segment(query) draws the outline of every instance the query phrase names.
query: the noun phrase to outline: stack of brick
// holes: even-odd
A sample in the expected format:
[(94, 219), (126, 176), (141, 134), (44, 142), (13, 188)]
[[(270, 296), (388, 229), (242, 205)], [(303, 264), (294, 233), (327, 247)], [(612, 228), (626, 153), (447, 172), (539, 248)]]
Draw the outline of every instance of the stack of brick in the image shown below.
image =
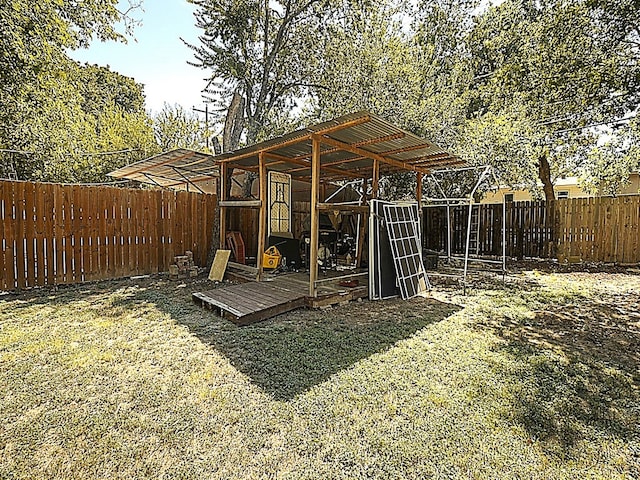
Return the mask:
[(199, 272), (198, 267), (194, 265), (193, 254), (191, 251), (186, 251), (184, 255), (179, 255), (174, 257), (174, 263), (169, 266), (169, 275), (170, 279), (174, 280), (197, 276)]

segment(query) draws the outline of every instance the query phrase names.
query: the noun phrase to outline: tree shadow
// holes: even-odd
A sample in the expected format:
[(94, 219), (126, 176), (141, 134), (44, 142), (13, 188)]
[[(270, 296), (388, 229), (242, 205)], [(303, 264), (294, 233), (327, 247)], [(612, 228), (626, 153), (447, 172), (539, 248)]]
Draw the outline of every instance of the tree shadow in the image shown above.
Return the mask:
[[(545, 452), (568, 460), (578, 453), (576, 449), (580, 442), (596, 436), (615, 438), (640, 445), (640, 344), (640, 319), (638, 298), (621, 295), (605, 299), (581, 297), (566, 305), (558, 305), (534, 312), (533, 318), (521, 319), (500, 318), (487, 320), (478, 324), (478, 328), (490, 329), (505, 341), (495, 348), (510, 359), (493, 367), (512, 387), (510, 411), (505, 414), (508, 420), (524, 427), (533, 441), (538, 441)], [(640, 465), (640, 450), (632, 462)]]
[(176, 324), (184, 326), (197, 338), (226, 357), (236, 369), (248, 376), (253, 383), (278, 400), (288, 400), (327, 380), (333, 375), (376, 353), (386, 351), (399, 341), (409, 338), (428, 325), (441, 321), (457, 311), (462, 307), (432, 299), (417, 298), (406, 301), (396, 299), (374, 302), (366, 301), (354, 302), (324, 310), (298, 310), (252, 325), (240, 327), (191, 302), (191, 292), (215, 288), (213, 284), (205, 282), (190, 282), (178, 289), (175, 283), (153, 279), (123, 280), (19, 294), (23, 306), (65, 304), (71, 301), (86, 301), (86, 308), (98, 308), (101, 316), (117, 318), (134, 310), (144, 315), (145, 310), (155, 308), (169, 315)]
[[(461, 307), (429, 299), (414, 299), (409, 301), (393, 300), (378, 302), (354, 302), (327, 310), (303, 310), (288, 313), (266, 321), (243, 327), (238, 327), (223, 320), (211, 320), (197, 323), (189, 322), (184, 318), (175, 318), (179, 322), (184, 324), (204, 343), (211, 346), (226, 356), (237, 369), (247, 375), (254, 383), (278, 400), (288, 400), (327, 380), (333, 375), (376, 353), (385, 351), (399, 341), (410, 337), (423, 328), (448, 317)], [(223, 328), (212, 327), (212, 321), (225, 322)]]

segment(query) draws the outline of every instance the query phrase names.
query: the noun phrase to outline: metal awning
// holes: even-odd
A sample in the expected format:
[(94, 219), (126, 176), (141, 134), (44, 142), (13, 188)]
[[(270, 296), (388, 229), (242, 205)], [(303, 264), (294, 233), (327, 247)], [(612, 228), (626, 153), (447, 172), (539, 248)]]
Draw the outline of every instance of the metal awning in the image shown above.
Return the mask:
[(138, 181), (176, 190), (196, 191), (203, 193), (216, 193), (216, 182), (215, 178), (219, 176), (218, 168), (212, 155), (187, 149), (176, 149), (131, 164), (111, 172), (108, 176)]
[(225, 163), (230, 168), (237, 168), (252, 171), (258, 171), (260, 154), (268, 160), (268, 169), (291, 174), (295, 178), (309, 181), (311, 177), (312, 140), (317, 139), (321, 145), (320, 160), (322, 180), (334, 181), (361, 178), (372, 178), (374, 169), (373, 161), (379, 162), (379, 174), (384, 175), (404, 171), (413, 171), (427, 174), (434, 169), (464, 165), (464, 161), (431, 142), (398, 127), (366, 111), (361, 111), (318, 124), (254, 145), (231, 152), (224, 153), (215, 157), (216, 163)]

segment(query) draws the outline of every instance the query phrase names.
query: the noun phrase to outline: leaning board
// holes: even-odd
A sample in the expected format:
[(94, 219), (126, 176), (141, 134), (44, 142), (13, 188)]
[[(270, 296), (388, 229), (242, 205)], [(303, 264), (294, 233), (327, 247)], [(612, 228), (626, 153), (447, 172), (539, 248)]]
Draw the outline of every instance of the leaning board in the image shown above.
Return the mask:
[(409, 299), (426, 292), (430, 287), (424, 268), (421, 251), (419, 213), (417, 204), (402, 205), (390, 204), (385, 204), (383, 208), (386, 227), (402, 298)]
[(212, 281), (223, 281), (224, 276), (230, 255), (231, 251), (229, 250), (217, 249), (209, 274), (208, 279)]
[(376, 199), (371, 199), (370, 204), (369, 229), (369, 255), (368, 259), (369, 267), (369, 297), (372, 301), (397, 297), (400, 293), (396, 280), (396, 275), (394, 263), (385, 220), (383, 207), (392, 203)]

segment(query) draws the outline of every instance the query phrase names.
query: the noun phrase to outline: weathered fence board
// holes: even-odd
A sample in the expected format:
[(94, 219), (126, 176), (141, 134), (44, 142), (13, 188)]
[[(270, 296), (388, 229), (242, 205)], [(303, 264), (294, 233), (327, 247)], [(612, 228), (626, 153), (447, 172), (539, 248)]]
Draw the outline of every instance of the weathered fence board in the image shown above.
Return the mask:
[[(640, 195), (625, 195), (627, 196), (566, 199), (557, 200), (548, 205), (544, 202), (511, 202), (506, 204), (506, 251), (508, 256), (516, 258), (557, 258), (561, 261), (585, 261), (632, 264), (640, 262)], [(478, 254), (483, 255), (499, 255), (501, 251), (502, 204), (483, 204), (478, 207)], [(445, 252), (447, 235), (446, 207), (425, 207), (424, 212), (424, 247)], [(452, 231), (452, 254), (464, 254), (466, 236), (468, 206), (456, 206), (450, 208)]]
[(103, 187), (6, 181), (0, 181), (0, 284), (2, 290), (79, 282), (166, 271), (174, 256), (192, 249), (196, 264), (206, 265), (208, 252), (213, 238), (213, 225), (216, 208), (216, 196), (195, 193), (125, 189)]

